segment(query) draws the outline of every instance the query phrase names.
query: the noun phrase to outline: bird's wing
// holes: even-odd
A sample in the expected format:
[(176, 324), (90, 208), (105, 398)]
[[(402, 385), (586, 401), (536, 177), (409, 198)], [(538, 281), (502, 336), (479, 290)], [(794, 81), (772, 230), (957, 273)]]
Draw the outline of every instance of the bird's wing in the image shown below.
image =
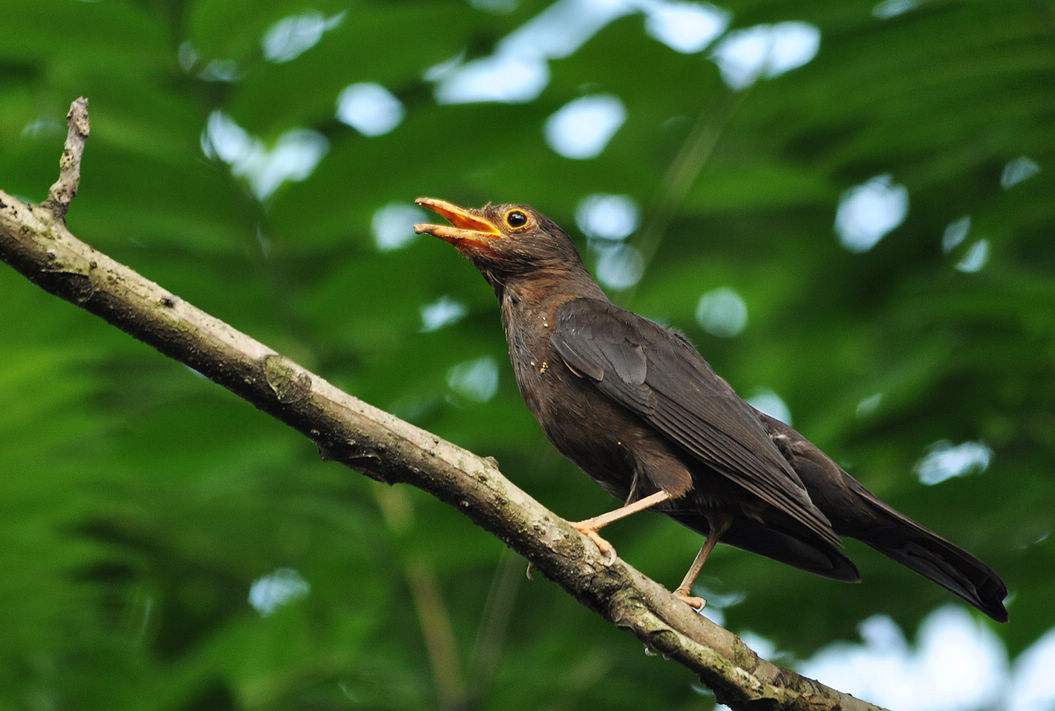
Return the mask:
[(570, 370), (593, 383), (602, 393), (643, 419), (677, 446), (761, 502), (773, 507), (838, 547), (839, 539), (825, 515), (812, 503), (800, 480), (772, 441), (753, 410), (710, 367), (686, 339), (646, 319), (601, 300), (580, 297), (562, 305), (558, 311), (551, 343)]

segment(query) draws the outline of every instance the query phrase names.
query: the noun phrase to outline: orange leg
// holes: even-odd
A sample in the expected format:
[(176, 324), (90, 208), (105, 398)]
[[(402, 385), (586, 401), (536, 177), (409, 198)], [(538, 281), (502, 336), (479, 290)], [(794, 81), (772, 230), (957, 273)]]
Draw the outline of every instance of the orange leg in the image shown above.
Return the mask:
[(607, 564), (614, 562), (616, 555), (615, 548), (596, 532), (614, 522), (661, 503), (671, 498), (667, 492), (661, 490), (651, 495), (607, 513), (586, 520), (570, 524), (578, 531), (592, 540), (604, 557)]
[(701, 611), (707, 602), (701, 597), (692, 596), (691, 591), (693, 584), (702, 570), (707, 559), (718, 542), (719, 538), (729, 527), (730, 521), (727, 517), (723, 517), (716, 527), (712, 526), (712, 530), (680, 584), (673, 594), (691, 607)]

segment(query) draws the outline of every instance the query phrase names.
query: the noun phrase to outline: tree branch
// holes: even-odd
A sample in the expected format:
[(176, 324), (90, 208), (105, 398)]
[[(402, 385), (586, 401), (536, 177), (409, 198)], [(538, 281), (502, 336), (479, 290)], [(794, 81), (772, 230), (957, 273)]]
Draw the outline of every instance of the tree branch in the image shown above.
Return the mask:
[(480, 457), (353, 397), (280, 354), (208, 314), (77, 239), (65, 226), (64, 213), (76, 191), (88, 124), (86, 99), (77, 99), (69, 112), (69, 133), (60, 165), (60, 176), (42, 205), (26, 204), (0, 190), (0, 258), (42, 288), (90, 312), (202, 374), (312, 439), (323, 455), (389, 484), (403, 481), (440, 498), (509, 545), (579, 601), (618, 626), (625, 627), (649, 647), (699, 675), (720, 701), (736, 709), (872, 710), (879, 708), (759, 658), (736, 636), (693, 612), (660, 585), (619, 559), (607, 566), (595, 545), (500, 474), (493, 460)]
[(87, 138), (90, 132), (90, 125), (88, 111), (88, 101), (86, 97), (79, 97), (71, 105), (67, 115), (68, 131), (63, 153), (60, 159), (60, 172), (59, 177), (49, 190), (43, 206), (54, 214), (60, 221), (64, 219), (70, 203), (78, 191), (80, 176), (80, 166)]

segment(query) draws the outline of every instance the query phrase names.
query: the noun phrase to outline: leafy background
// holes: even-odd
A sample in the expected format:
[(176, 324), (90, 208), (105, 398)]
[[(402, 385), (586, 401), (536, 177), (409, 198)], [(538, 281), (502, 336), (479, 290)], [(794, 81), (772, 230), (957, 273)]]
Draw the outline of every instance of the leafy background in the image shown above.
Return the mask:
[[(81, 93), (91, 97), (93, 128), (70, 227), (82, 238), (363, 398), (501, 463), (504, 472), (560, 514), (581, 519), (613, 503), (548, 445), (521, 403), (508, 368), (492, 293), (446, 244), (409, 236), (413, 198), (426, 193), (472, 204), (493, 200), (530, 202), (571, 229), (617, 302), (685, 330), (739, 392), (786, 416), (888, 501), (978, 554), (1007, 578), (1011, 624), (993, 625), (913, 574), (850, 542), (866, 582), (844, 586), (720, 547), (701, 582), (713, 616), (781, 661), (898, 708), (1055, 708), (1055, 646), (1053, 513), (1055, 509), (1055, 129), (1055, 4), (1041, 0), (859, 2), (730, 0), (718, 7), (672, 0), (273, 2), (254, 0), (5, 0), (0, 65), (0, 186), (38, 201), (54, 177), (68, 101)], [(321, 461), (308, 443), (217, 387), (6, 271), (0, 271), (0, 635), (0, 706), (15, 708), (709, 708), (714, 699), (686, 673), (590, 615), (545, 580), (524, 581), (524, 563), (452, 510), (409, 488), (387, 488)], [(660, 581), (676, 583), (700, 541), (667, 520), (643, 515), (612, 530), (621, 555)]]

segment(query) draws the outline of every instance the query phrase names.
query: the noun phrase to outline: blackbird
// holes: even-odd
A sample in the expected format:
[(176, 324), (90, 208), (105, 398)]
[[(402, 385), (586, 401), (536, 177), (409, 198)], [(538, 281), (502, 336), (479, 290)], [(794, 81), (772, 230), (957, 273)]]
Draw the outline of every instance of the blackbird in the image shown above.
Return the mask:
[(691, 594), (692, 585), (718, 540), (842, 582), (860, 580), (858, 570), (841, 549), (840, 535), (856, 538), (954, 593), (997, 621), (1007, 621), (1005, 583), (986, 564), (881, 501), (796, 430), (748, 405), (713, 370), (684, 335), (614, 305), (588, 273), (570, 238), (557, 224), (528, 206), (498, 203), (471, 210), (439, 199), (421, 198), (415, 202), (443, 216), (451, 225), (417, 224), (414, 229), (452, 243), (478, 269), (496, 293), (516, 381), (525, 402), (553, 444), (624, 505), (608, 513), (573, 524), (612, 560), (615, 549), (597, 533), (606, 525), (647, 508), (662, 512), (707, 538), (674, 595), (699, 609), (705, 602)]

